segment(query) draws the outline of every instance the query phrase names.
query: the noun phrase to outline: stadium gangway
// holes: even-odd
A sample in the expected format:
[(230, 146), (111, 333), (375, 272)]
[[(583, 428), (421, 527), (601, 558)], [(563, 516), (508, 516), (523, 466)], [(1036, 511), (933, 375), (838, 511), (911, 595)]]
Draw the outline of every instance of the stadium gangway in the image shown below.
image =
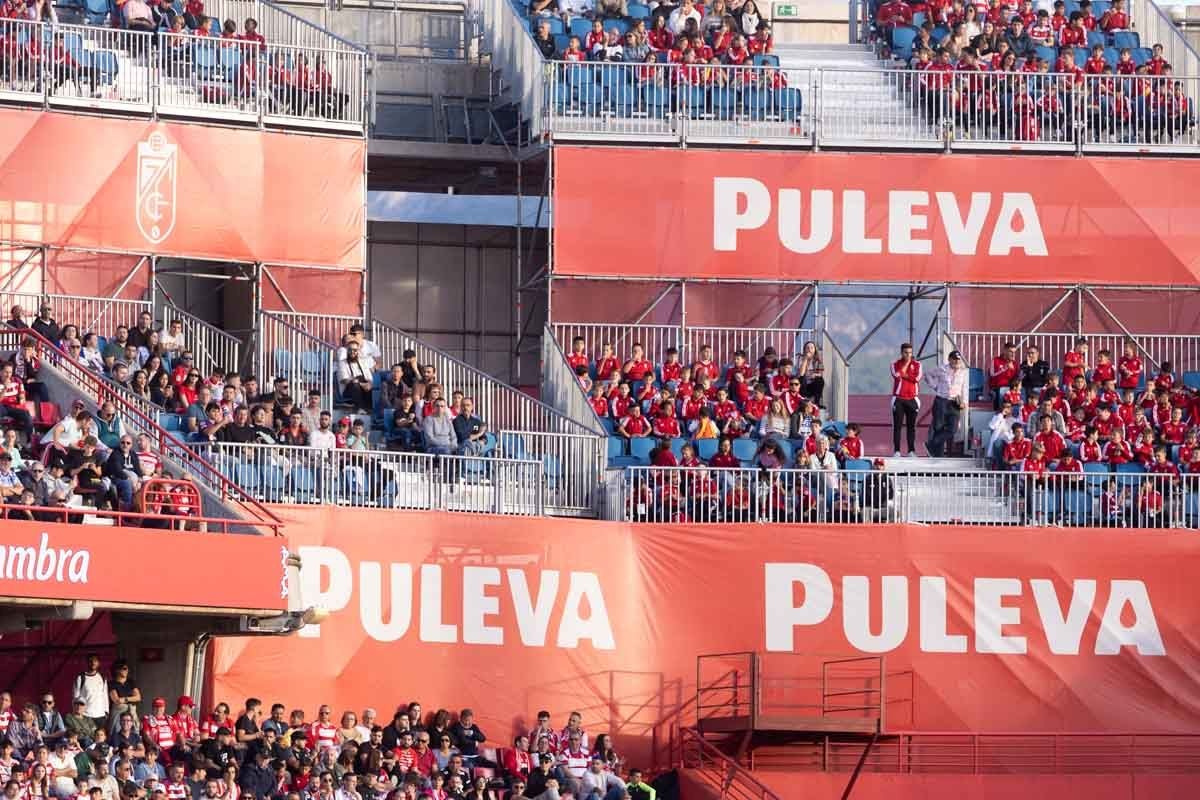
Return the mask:
[(556, 495), (548, 488), (540, 461), (487, 456), (443, 455), (377, 450), (326, 449), (298, 446), (224, 443), (198, 446), (226, 478), (263, 503), (331, 505), (362, 508), (429, 510), (536, 516), (554, 512)]
[[(811, 149), (820, 147), (956, 151), (985, 150), (1094, 153), (1198, 153), (1196, 118), (1200, 97), (1200, 77), (1084, 75), (1022, 72), (796, 68), (792, 67), (555, 61), (543, 70), (543, 113), (540, 131), (556, 141), (774, 145)], [(848, 102), (859, 87), (875, 99), (882, 92), (891, 102)]]
[(243, 33), (245, 20), (253, 18), (257, 23), (257, 31), (270, 43), (306, 48), (357, 51), (365, 51), (362, 46), (331, 31), (319, 21), (270, 0), (206, 0), (205, 13), (214, 18), (214, 26), (219, 30), (225, 21), (233, 20), (239, 34)]
[(369, 52), (337, 42), (320, 44), (259, 43), (210, 37), (7, 19), (0, 21), (0, 39), (15, 44), (14, 54), (6, 54), (7, 81), (0, 91), (0, 101), (43, 108), (101, 111), (153, 117), (183, 118), (243, 123), (263, 128), (306, 129), (364, 135), (369, 121)]
[(471, 7), (473, 3), (450, 0), (342, 0), (335, 5), (319, 0), (286, 0), (273, 4), (299, 16), (339, 37), (368, 49), (380, 61), (419, 58), (435, 59), (439, 61), (460, 61), (478, 55), (478, 16)]
[(321, 409), (332, 411), (340, 393), (337, 388), (337, 351), (336, 346), (312, 333), (310, 328), (302, 327), (303, 321), (292, 316), (274, 312), (260, 311), (258, 315), (258, 375), (265, 389), (274, 378), (285, 377), (291, 382), (290, 395), (298, 407), (303, 407), (309, 391), (317, 391), (321, 397)]
[(829, 471), (786, 469), (628, 466), (616, 479), (607, 518), (635, 522), (787, 522), (833, 524), (909, 523), (975, 526), (1058, 526), (1112, 528), (1197, 528), (1200, 516), (1200, 474), (1186, 474), (1180, 478), (1146, 472), (1138, 465), (1124, 465), (1113, 470), (1088, 464), (1087, 471), (1069, 476), (1051, 472), (1041, 475), (1016, 471), (982, 471), (960, 472), (921, 471), (918, 465), (905, 473), (874, 470)]
[(216, 367), (228, 373), (241, 371), (241, 341), (234, 336), (168, 302), (164, 302), (158, 307), (156, 316), (164, 331), (168, 331), (172, 322), (180, 322), (184, 348), (192, 353), (194, 365), (207, 377)]
[(1101, 333), (958, 331), (952, 330), (945, 334), (954, 349), (958, 349), (969, 366), (984, 370), (984, 384), (993, 359), (1003, 353), (1004, 345), (1010, 342), (1018, 347), (1018, 364), (1029, 347), (1037, 347), (1041, 358), (1047, 361), (1055, 372), (1063, 368), (1065, 354), (1075, 349), (1077, 339), (1084, 338), (1089, 344), (1088, 369), (1095, 367), (1097, 355), (1101, 350), (1109, 350), (1114, 367), (1122, 356), (1126, 342), (1134, 343), (1139, 357), (1143, 362), (1143, 378), (1150, 378), (1163, 362), (1170, 362), (1177, 381), (1187, 373), (1200, 373), (1200, 335)]

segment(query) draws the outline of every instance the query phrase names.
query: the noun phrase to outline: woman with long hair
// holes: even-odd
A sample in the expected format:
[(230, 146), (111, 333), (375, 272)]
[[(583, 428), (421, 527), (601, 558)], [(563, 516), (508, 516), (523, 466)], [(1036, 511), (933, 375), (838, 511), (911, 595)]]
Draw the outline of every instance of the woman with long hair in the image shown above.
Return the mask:
[(823, 363), (815, 342), (809, 341), (804, 344), (797, 366), (797, 374), (802, 380), (801, 394), (810, 399), (818, 405), (822, 406), (822, 398), (825, 385), (823, 377)]

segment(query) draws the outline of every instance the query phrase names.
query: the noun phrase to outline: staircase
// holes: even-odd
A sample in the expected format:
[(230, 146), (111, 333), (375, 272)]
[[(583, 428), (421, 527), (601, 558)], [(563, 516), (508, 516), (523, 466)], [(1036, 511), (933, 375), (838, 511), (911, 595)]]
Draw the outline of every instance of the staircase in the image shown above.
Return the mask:
[(909, 103), (905, 87), (908, 79), (905, 73), (894, 68), (896, 63), (879, 59), (870, 46), (855, 44), (838, 45), (824, 44), (778, 44), (775, 50), (782, 68), (793, 71), (821, 72), (820, 96), (816, 98), (805, 97), (805, 107), (815, 110), (821, 129), (822, 142), (838, 145), (843, 138), (846, 144), (861, 144), (865, 141), (895, 142), (899, 140), (911, 140), (914, 146), (940, 146), (941, 140), (937, 129), (925, 122)]

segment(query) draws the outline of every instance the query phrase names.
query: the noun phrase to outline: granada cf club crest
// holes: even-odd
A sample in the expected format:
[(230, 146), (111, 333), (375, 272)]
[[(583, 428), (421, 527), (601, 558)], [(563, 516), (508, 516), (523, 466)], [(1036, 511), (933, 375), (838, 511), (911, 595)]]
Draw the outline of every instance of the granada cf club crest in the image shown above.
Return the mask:
[(177, 155), (177, 145), (168, 142), (164, 134), (157, 131), (149, 136), (146, 141), (137, 143), (136, 221), (141, 234), (152, 244), (159, 244), (169, 236), (176, 222)]

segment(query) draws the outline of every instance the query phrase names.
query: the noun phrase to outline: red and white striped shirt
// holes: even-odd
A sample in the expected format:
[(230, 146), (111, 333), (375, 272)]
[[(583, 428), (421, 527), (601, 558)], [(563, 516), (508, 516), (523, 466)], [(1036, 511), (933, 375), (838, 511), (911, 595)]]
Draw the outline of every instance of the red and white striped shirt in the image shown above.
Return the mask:
[(337, 750), (338, 727), (332, 723), (323, 723), (318, 720), (311, 724), (309, 734), (310, 738), (315, 744), (315, 749), (326, 749)]
[(200, 730), (202, 735), (207, 738), (215, 738), (217, 734), (217, 730), (224, 727), (232, 731), (234, 727), (232, 720), (227, 717), (221, 719), (211, 715), (200, 724)]
[(168, 751), (175, 745), (176, 735), (171, 718), (165, 715), (160, 716), (148, 715), (143, 719), (142, 730), (144, 737), (155, 743), (161, 750)]
[(18, 380), (11, 380), (0, 385), (0, 404), (8, 406), (20, 406), (24, 403), (23, 396), (23, 385)]
[(6, 710), (0, 712), (0, 736), (6, 735), (10, 725), (15, 718), (15, 713), (10, 709)]
[(175, 783), (167, 780), (164, 784), (167, 800), (188, 800), (191, 795), (190, 788), (186, 782)]

